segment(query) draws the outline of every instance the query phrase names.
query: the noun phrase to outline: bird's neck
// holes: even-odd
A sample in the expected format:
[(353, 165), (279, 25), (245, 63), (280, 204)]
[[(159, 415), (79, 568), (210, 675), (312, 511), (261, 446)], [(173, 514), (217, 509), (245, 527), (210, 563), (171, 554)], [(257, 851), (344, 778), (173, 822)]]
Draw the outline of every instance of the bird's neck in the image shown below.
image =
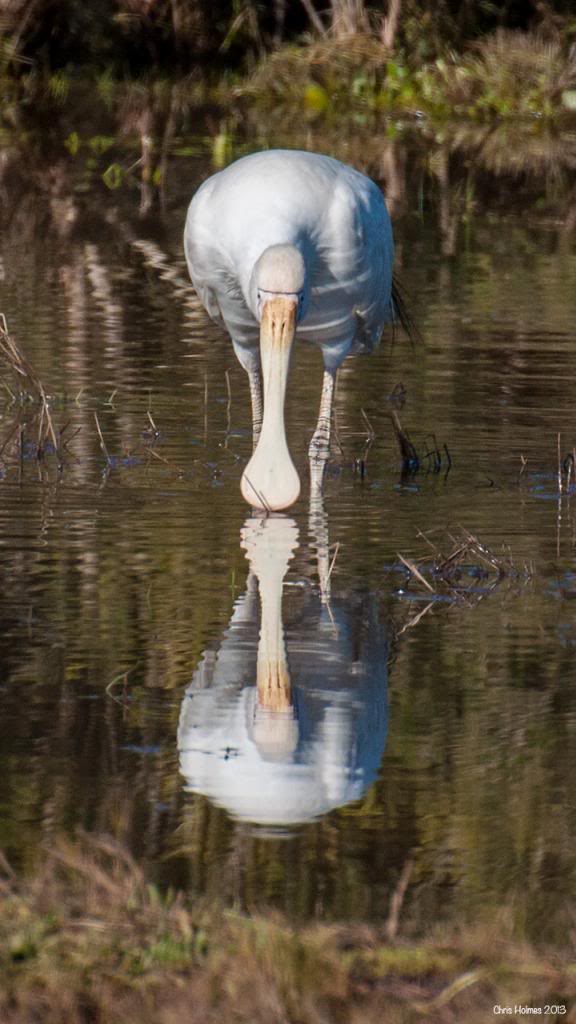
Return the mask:
[(298, 533), (296, 525), (292, 519), (282, 516), (268, 518), (264, 520), (250, 519), (244, 527), (242, 535), (243, 543), (251, 568), (258, 580), (261, 605), (261, 625), (257, 661), (257, 677), (258, 699), (260, 706), (272, 711), (285, 710), (291, 708), (291, 684), (287, 662), (282, 617), (282, 593), (284, 577), (298, 542)]
[(261, 329), (261, 342), (260, 346), (264, 396), (264, 412), (260, 436), (255, 450), (243, 474), (241, 488), (244, 498), (254, 507), (266, 510), (280, 510), (290, 506), (297, 500), (300, 489), (300, 482), (289, 452), (286, 436), (284, 417), (285, 396), (292, 341), (289, 336), (283, 337), (271, 330), (264, 320)]

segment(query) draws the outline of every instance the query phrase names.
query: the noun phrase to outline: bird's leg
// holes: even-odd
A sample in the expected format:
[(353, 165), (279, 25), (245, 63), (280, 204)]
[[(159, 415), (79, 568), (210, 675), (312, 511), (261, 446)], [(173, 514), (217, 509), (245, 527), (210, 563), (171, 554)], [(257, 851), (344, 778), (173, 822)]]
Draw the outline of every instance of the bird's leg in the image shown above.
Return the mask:
[(329, 455), (331, 427), (332, 407), (336, 376), (336, 371), (325, 370), (324, 373), (318, 422), (310, 443), (308, 452), (310, 463), (311, 485), (311, 496), (321, 494), (324, 469)]
[(263, 416), (263, 404), (262, 381), (261, 368), (259, 363), (252, 366), (247, 370), (249, 381), (252, 411), (253, 439), (253, 451), (255, 450), (260, 436)]
[(308, 526), (308, 531), (312, 546), (316, 551), (316, 559), (320, 590), (320, 596), (323, 604), (330, 605), (330, 563), (328, 517), (324, 507), (322, 494), (315, 494), (310, 496)]

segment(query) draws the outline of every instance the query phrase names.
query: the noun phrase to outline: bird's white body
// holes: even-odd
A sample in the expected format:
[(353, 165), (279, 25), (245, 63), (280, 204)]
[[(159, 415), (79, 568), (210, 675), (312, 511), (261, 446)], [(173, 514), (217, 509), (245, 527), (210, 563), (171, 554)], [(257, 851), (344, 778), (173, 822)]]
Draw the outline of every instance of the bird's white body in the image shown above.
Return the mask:
[(185, 232), (185, 251), (192, 281), (209, 315), (225, 324), (243, 366), (259, 345), (259, 325), (252, 279), (253, 266), (268, 246), (284, 244), (293, 245), (302, 252), (310, 285), (307, 311), (297, 327), (296, 335), (321, 345), (326, 369), (336, 369), (352, 349), (373, 347), (393, 313), (391, 299), (393, 251), (392, 231), (382, 192), (368, 177), (332, 158), (302, 151), (270, 150), (245, 157), (208, 179), (196, 193), (189, 207)]
[(320, 490), (328, 450), (335, 372), (349, 353), (374, 348), (386, 323), (393, 319), (392, 281), (393, 239), (382, 191), (363, 174), (329, 157), (301, 151), (273, 150), (246, 156), (204, 182), (189, 206), (184, 239), (186, 256), (192, 281), (210, 317), (226, 325), (238, 358), (250, 377), (255, 450), (242, 476), (242, 494), (251, 505), (268, 510), (280, 510), (296, 502), (300, 489), (299, 477), (289, 454), (284, 425), (284, 402), (291, 349), (295, 336), (315, 342), (322, 350), (325, 372), (318, 424), (310, 446), (312, 491)]

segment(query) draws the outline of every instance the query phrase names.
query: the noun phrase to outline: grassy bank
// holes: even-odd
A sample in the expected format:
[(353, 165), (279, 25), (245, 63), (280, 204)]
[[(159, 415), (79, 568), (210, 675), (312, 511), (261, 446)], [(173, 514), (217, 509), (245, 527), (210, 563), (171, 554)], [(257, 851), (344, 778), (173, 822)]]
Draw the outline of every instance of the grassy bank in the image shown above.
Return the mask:
[(50, 852), (35, 877), (21, 882), (4, 863), (0, 885), (0, 1018), (4, 1024), (89, 1024), (131, 1024), (167, 1024), (183, 1020), (205, 1024), (225, 1020), (263, 1024), (274, 1022), (375, 1024), (420, 1020), (481, 1022), (491, 1017), (493, 1004), (566, 1005), (576, 996), (576, 960), (573, 952), (537, 949), (515, 941), (508, 927), (509, 916), (504, 906), (487, 916), (491, 923), (435, 928), (418, 941), (401, 939), (402, 882), (397, 887), (387, 920), (380, 927), (314, 924), (298, 929), (279, 916), (253, 916), (200, 903), (192, 904), (181, 894), (162, 894), (147, 884), (140, 869), (113, 839), (84, 840), (72, 845), (63, 843)]
[(47, 88), (66, 89), (66, 82), (80, 77), (116, 81), (176, 78), (189, 82), (190, 91), (229, 102), (235, 95), (254, 99), (265, 108), (288, 106), (314, 116), (354, 112), (360, 117), (371, 111), (487, 120), (509, 117), (556, 119), (576, 113), (576, 19), (570, 0), (535, 0), (526, 4), (462, 4), (452, 0), (335, 0), (264, 4), (251, 0), (108, 0), (88, 16), (82, 0), (5, 0), (0, 13), (0, 86), (6, 95), (14, 81), (37, 83), (37, 95)]
[(349, 110), (407, 114), (423, 113), (435, 118), (469, 118), (485, 120), (513, 117), (541, 117), (545, 119), (567, 117), (576, 112), (576, 56), (561, 39), (551, 40), (534, 33), (501, 30), (484, 38), (463, 52), (449, 51), (431, 61), (414, 63), (407, 54), (392, 55), (373, 35), (356, 34), (343, 41), (334, 38), (322, 39), (304, 46), (286, 46), (263, 58), (253, 73), (241, 87), (241, 93), (271, 108), (280, 104), (303, 109), (312, 114), (338, 116)]

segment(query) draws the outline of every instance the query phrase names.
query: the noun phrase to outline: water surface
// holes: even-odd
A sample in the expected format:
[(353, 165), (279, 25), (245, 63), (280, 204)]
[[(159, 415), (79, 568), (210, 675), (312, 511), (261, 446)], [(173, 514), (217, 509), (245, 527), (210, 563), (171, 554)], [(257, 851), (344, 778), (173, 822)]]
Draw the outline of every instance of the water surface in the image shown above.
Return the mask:
[[(151, 878), (250, 907), (275, 904), (297, 917), (380, 919), (406, 862), (414, 864), (402, 917), (406, 930), (509, 902), (518, 932), (562, 940), (576, 876), (575, 526), (573, 480), (558, 476), (558, 433), (562, 459), (575, 447), (573, 386), (576, 260), (572, 187), (574, 139), (541, 140), (533, 131), (500, 141), (414, 126), (356, 126), (339, 133), (315, 124), (263, 136), (257, 120), (241, 128), (210, 113), (140, 94), (114, 109), (85, 97), (81, 116), (61, 107), (44, 124), (16, 120), (1, 139), (2, 214), (0, 308), (50, 394), (53, 421), (68, 442), (61, 469), (49, 446), (38, 459), (38, 411), (7, 370), (0, 412), (2, 456), (0, 487), (1, 656), (0, 841), (13, 863), (32, 871), (41, 845), (77, 828), (112, 831), (126, 839)], [(206, 319), (186, 278), (180, 234), (190, 195), (219, 162), (275, 143), (304, 146), (351, 160), (386, 188), (395, 224), (399, 272), (423, 337), (422, 346), (387, 337), (376, 356), (348, 361), (339, 375), (337, 436), (322, 504), (309, 508), (307, 489), (288, 517), (251, 522), (238, 485), (252, 443), (247, 385), (227, 339)], [(313, 345), (296, 351), (288, 398), (288, 437), (303, 478), (320, 393), (321, 359)], [(497, 559), (496, 567), (473, 550), (451, 583), (430, 573), (430, 560), (454, 552), (467, 530)], [(390, 417), (395, 410), (420, 455), (420, 471), (404, 475)], [(262, 651), (262, 614), (282, 617), (275, 650)], [(268, 678), (281, 706), (261, 708), (256, 687)], [(270, 525), (286, 543), (276, 561), (266, 547)], [(418, 581), (399, 557), (419, 564), (434, 592)], [(260, 602), (261, 575), (275, 563), (277, 573)], [(155, 143), (151, 174), (142, 140), (147, 130)]]

